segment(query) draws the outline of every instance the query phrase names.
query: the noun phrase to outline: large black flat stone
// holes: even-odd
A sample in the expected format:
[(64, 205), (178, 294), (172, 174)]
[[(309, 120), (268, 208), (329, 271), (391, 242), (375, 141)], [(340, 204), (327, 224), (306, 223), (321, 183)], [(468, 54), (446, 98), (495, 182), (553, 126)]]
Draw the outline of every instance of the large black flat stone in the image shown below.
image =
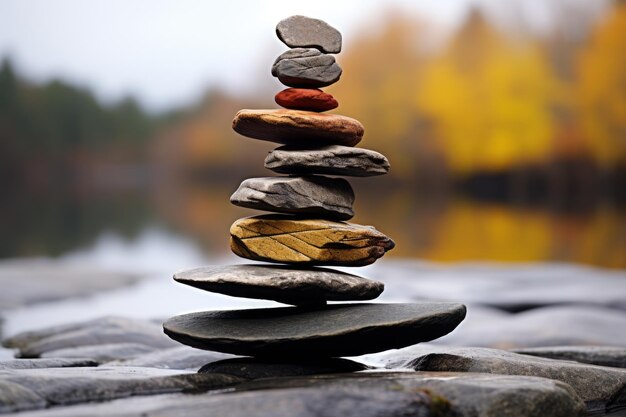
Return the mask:
[(248, 356), (304, 358), (353, 356), (407, 346), (436, 339), (452, 331), (465, 318), (466, 308), (463, 304), (427, 302), (416, 304), (339, 304), (313, 308), (296, 307), (202, 312), (182, 315), (171, 318), (164, 323), (164, 330), (167, 335), (180, 342), (198, 348)]

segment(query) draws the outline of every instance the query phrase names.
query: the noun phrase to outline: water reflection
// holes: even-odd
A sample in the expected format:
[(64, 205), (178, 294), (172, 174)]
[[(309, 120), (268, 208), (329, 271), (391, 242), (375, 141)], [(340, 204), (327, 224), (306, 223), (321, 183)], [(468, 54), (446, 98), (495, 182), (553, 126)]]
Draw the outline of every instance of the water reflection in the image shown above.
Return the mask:
[[(534, 261), (557, 261), (583, 263), (612, 268), (626, 268), (626, 215), (623, 209), (606, 204), (576, 212), (553, 211), (540, 206), (525, 206), (479, 201), (449, 193), (410, 192), (404, 187), (388, 187), (381, 181), (352, 180), (357, 197), (354, 222), (373, 225), (394, 239), (398, 245), (387, 256), (420, 258), (437, 261), (481, 260), (503, 262)], [(18, 195), (1, 205), (5, 240), (0, 241), (0, 257), (56, 255), (85, 247), (107, 232), (113, 231), (129, 238), (155, 225), (183, 235), (202, 248), (206, 255), (219, 256), (228, 250), (228, 227), (238, 217), (253, 215), (254, 211), (235, 207), (229, 204), (228, 198), (237, 185), (238, 181), (225, 181), (229, 184), (190, 183), (163, 185), (152, 191), (97, 192), (67, 193), (57, 190), (43, 194)]]

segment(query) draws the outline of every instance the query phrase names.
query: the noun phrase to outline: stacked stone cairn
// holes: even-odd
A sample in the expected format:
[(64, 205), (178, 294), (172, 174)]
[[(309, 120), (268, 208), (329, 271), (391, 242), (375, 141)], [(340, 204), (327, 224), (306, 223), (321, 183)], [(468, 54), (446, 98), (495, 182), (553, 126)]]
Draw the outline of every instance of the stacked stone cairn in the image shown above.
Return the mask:
[(318, 89), (339, 81), (342, 71), (332, 54), (340, 53), (342, 41), (341, 34), (323, 21), (302, 16), (293, 16), (279, 22), (276, 29), (279, 39), (291, 48), (276, 58), (271, 73), (289, 88), (276, 94), (275, 101), (285, 109), (239, 111), (232, 122), (234, 130), (246, 137), (280, 143), (284, 145), (270, 152), (265, 161), (265, 168), (287, 175), (246, 179), (231, 197), (231, 202), (238, 206), (277, 213), (240, 219), (231, 226), (231, 250), (240, 257), (279, 264), (274, 266), (257, 264), (203, 267), (174, 274), (175, 281), (205, 290), (238, 297), (273, 300), (293, 306), (258, 309), (198, 312), (174, 317), (164, 323), (165, 333), (177, 341), (197, 348), (271, 360), (306, 361), (358, 355), (402, 347), (438, 338), (452, 331), (465, 317), (465, 305), (453, 303), (422, 302), (413, 304), (353, 303), (327, 304), (327, 301), (371, 300), (379, 296), (384, 288), (383, 283), (330, 269), (316, 268), (325, 265), (353, 267), (371, 264), (394, 247), (394, 241), (372, 227), (343, 222), (353, 217), (354, 191), (345, 179), (325, 175), (364, 177), (385, 174), (389, 168), (388, 160), (378, 152), (354, 147), (362, 138), (364, 129), (360, 122), (348, 117), (323, 112), (338, 107), (338, 102), (332, 96)]

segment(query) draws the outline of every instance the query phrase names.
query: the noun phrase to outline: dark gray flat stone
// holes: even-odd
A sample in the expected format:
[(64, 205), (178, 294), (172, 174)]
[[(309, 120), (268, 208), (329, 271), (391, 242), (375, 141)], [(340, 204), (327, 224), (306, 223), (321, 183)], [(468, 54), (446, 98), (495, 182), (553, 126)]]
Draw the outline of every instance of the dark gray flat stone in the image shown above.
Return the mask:
[(346, 373), (362, 371), (368, 369), (366, 365), (346, 359), (340, 358), (333, 358), (309, 361), (294, 361), (290, 362), (277, 359), (273, 360), (269, 359), (262, 359), (246, 357), (231, 359), (210, 363), (202, 367), (198, 372), (203, 373), (216, 373), (230, 375), (246, 379), (253, 379), (277, 377), (285, 377), (326, 374)]
[(0, 370), (17, 369), (32, 369), (51, 368), (74, 367), (90, 367), (97, 366), (99, 362), (86, 358), (52, 358), (46, 359), (37, 358), (33, 359), (17, 359), (0, 362)]
[(55, 405), (65, 405), (97, 401), (104, 401), (137, 395), (149, 395), (189, 391), (205, 391), (234, 385), (242, 380), (229, 375), (211, 374), (184, 373), (173, 371), (144, 368), (123, 368), (119, 367), (109, 368), (103, 367), (83, 368), (54, 368), (48, 369), (0, 371), (0, 387), (4, 387), (0, 396), (0, 410), (7, 412), (38, 409)]
[(287, 266), (243, 265), (201, 267), (176, 273), (173, 278), (178, 282), (205, 290), (233, 296), (260, 299), (267, 299), (293, 305), (322, 304), (328, 301), (367, 300), (376, 298), (384, 289), (384, 283), (329, 269), (317, 268), (303, 269)]
[(360, 304), (340, 304), (314, 308), (292, 307), (191, 313), (171, 318), (164, 323), (164, 330), (167, 335), (184, 344), (202, 349), (218, 351), (246, 356), (290, 358), (310, 358), (353, 356), (401, 347), (435, 339), (452, 331), (464, 319), (466, 310), (464, 305), (455, 303), (385, 304)]
[(386, 157), (379, 153), (371, 150), (337, 145), (332, 145), (320, 148), (308, 149), (286, 146), (280, 147), (270, 152), (264, 162), (265, 167), (276, 172), (286, 174), (324, 174), (363, 177), (387, 174), (390, 166)]
[(135, 343), (157, 348), (173, 347), (177, 345), (163, 335), (159, 325), (149, 321), (117, 317), (105, 317), (93, 320), (65, 325), (55, 326), (39, 330), (20, 333), (3, 341), (3, 346), (18, 349), (20, 357), (38, 357), (47, 352), (62, 349), (116, 343)]
[(522, 354), (560, 360), (568, 360), (595, 365), (622, 368), (626, 368), (626, 348), (622, 347), (600, 346), (552, 346), (550, 347), (543, 347), (515, 349), (514, 352)]
[(343, 71), (336, 62), (334, 57), (331, 55), (324, 54), (315, 49), (296, 48), (288, 51), (280, 55), (275, 61), (271, 70), (272, 75), (278, 78), (280, 82), (287, 86), (301, 88), (318, 88), (328, 86), (338, 81)]
[(341, 51), (342, 41), (341, 33), (336, 29), (321, 20), (298, 15), (294, 15), (280, 21), (276, 28), (277, 35), (281, 41), (291, 48), (304, 47), (313, 47), (327, 53), (338, 53)]
[(223, 353), (200, 350), (185, 346), (179, 346), (177, 347), (159, 350), (134, 358), (114, 361), (106, 363), (107, 366), (142, 367), (165, 369), (190, 370), (196, 371), (206, 364), (227, 359), (236, 358), (237, 356)]
[(118, 417), (145, 416), (155, 417), (179, 415), (189, 417), (337, 417), (506, 417), (575, 417), (584, 415), (584, 405), (568, 386), (560, 382), (542, 378), (478, 374), (438, 373), (367, 373), (357, 374), (256, 380), (238, 385), (234, 392), (205, 395), (189, 395), (179, 394), (123, 399), (108, 403), (65, 407), (24, 414), (19, 417), (90, 417), (97, 416)]
[(535, 376), (557, 380), (568, 384), (585, 403), (589, 413), (608, 413), (626, 408), (626, 371), (621, 369), (597, 366), (568, 361), (563, 361), (518, 354), (501, 350), (482, 348), (443, 348), (437, 352), (420, 354), (403, 366), (420, 371), (461, 372), (480, 372), (509, 375)]
[(244, 180), (230, 198), (232, 204), (243, 207), (274, 212), (306, 215), (335, 220), (347, 220), (353, 217), (354, 213), (352, 207), (354, 200), (354, 193), (350, 185), (346, 180), (339, 178), (331, 178), (320, 176), (309, 176), (307, 177), (270, 177), (252, 178)]
[(91, 345), (63, 348), (44, 352), (41, 356), (43, 358), (88, 358), (99, 363), (102, 363), (114, 360), (131, 358), (152, 352), (159, 348), (137, 343), (110, 343), (112, 344)]

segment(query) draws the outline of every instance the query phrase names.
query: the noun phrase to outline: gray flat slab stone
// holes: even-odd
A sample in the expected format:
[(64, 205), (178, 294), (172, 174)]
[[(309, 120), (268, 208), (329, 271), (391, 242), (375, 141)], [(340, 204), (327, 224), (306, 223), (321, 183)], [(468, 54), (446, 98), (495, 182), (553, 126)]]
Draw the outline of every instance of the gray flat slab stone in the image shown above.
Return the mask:
[(497, 417), (576, 417), (585, 415), (583, 403), (567, 385), (560, 382), (542, 378), (480, 374), (438, 373), (377, 373), (356, 373), (358, 374), (256, 380), (238, 385), (234, 392), (205, 395), (192, 395), (178, 394), (124, 399), (102, 404), (93, 404), (59, 408), (24, 414), (20, 417), (83, 417), (104, 416), (111, 417), (162, 416), (183, 415), (187, 417), (297, 417), (341, 416), (346, 417)]
[(288, 51), (282, 54), (277, 58), (272, 66), (271, 72), (273, 76), (277, 77), (281, 83), (290, 87), (303, 88), (318, 88), (328, 86), (338, 81), (343, 71), (336, 62), (334, 57), (331, 55), (324, 54), (315, 49), (296, 48)]
[(195, 349), (187, 346), (179, 346), (177, 347), (159, 350), (133, 358), (108, 362), (105, 366), (143, 367), (165, 369), (190, 370), (196, 371), (205, 365), (214, 362), (238, 357), (236, 356), (218, 352), (214, 352)]
[(295, 147), (284, 146), (271, 151), (265, 159), (264, 166), (269, 169), (279, 173), (288, 174), (324, 174), (363, 177), (387, 174), (390, 166), (386, 156), (372, 150), (336, 145), (319, 148), (306, 149)]
[(552, 359), (567, 360), (596, 365), (620, 368), (626, 368), (626, 347), (604, 346), (549, 346), (547, 347), (542, 347), (515, 349), (514, 352), (527, 355), (543, 357)]
[(482, 348), (443, 348), (434, 352), (417, 354), (413, 359), (405, 363), (403, 366), (419, 371), (460, 372), (479, 372), (509, 375), (535, 376), (557, 380), (569, 385), (586, 404), (589, 413), (608, 413), (626, 409), (626, 370), (585, 364), (569, 361), (564, 361), (519, 354), (502, 350)]
[(163, 335), (160, 326), (154, 322), (120, 317), (110, 316), (92, 320), (50, 327), (39, 330), (23, 332), (3, 340), (3, 346), (18, 349), (20, 357), (38, 357), (47, 352), (63, 349), (85, 346), (97, 346), (103, 344), (126, 343), (135, 343), (157, 348), (173, 347), (177, 345)]
[(252, 178), (244, 180), (230, 198), (230, 202), (235, 205), (248, 208), (273, 212), (304, 215), (337, 220), (347, 220), (355, 216), (352, 207), (354, 200), (354, 193), (349, 183), (345, 179), (319, 176), (308, 176), (306, 177), (270, 177)]
[(367, 300), (377, 298), (384, 289), (384, 284), (378, 281), (369, 280), (355, 275), (329, 269), (317, 268), (302, 269), (289, 266), (244, 265), (230, 265), (228, 266), (208, 266), (182, 271), (175, 274), (173, 279), (178, 282), (208, 291), (239, 297), (274, 300), (282, 303), (295, 305), (322, 304), (328, 301)]
[(279, 39), (288, 46), (292, 48), (303, 47), (313, 47), (327, 53), (340, 53), (342, 44), (342, 37), (340, 32), (325, 22), (321, 20), (300, 15), (295, 15), (280, 21), (276, 27), (276, 32)]
[(178, 371), (144, 368), (99, 367), (89, 368), (60, 368), (25, 370), (8, 370), (0, 371), (0, 387), (3, 387), (0, 396), (0, 410), (5, 413), (26, 410), (39, 409), (55, 405), (66, 405), (97, 401), (104, 401), (137, 395), (151, 395), (176, 392), (193, 391), (202, 391), (221, 388), (239, 383), (241, 379), (229, 375), (213, 374), (182, 373)]
[(44, 352), (41, 356), (43, 358), (74, 358), (78, 357), (85, 358), (89, 358), (100, 363), (102, 363), (114, 360), (131, 358), (152, 352), (159, 348), (138, 343), (111, 343), (109, 344), (100, 344), (63, 348)]
[(297, 307), (203, 312), (180, 315), (167, 320), (163, 326), (166, 334), (181, 343), (198, 348), (255, 357), (306, 358), (353, 356), (406, 346), (436, 339), (452, 331), (465, 318), (466, 306), (456, 303), (432, 303), (414, 304), (338, 304), (312, 308)]

